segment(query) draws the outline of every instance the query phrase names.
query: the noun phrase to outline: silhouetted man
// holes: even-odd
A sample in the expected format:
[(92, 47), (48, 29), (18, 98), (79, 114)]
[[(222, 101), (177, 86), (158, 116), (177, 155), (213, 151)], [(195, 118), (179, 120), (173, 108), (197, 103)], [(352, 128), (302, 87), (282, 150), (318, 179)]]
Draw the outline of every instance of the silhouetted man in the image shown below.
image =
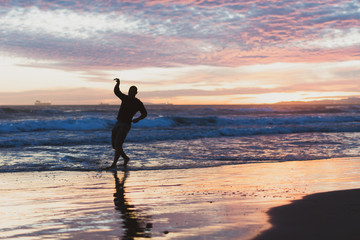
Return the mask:
[[(122, 146), (127, 135), (131, 127), (131, 122), (136, 123), (143, 119), (147, 116), (147, 112), (143, 104), (140, 100), (135, 97), (137, 93), (137, 89), (134, 85), (129, 88), (128, 95), (122, 93), (119, 88), (120, 84), (120, 80), (117, 78), (115, 78), (116, 84), (114, 88), (114, 92), (116, 96), (120, 98), (122, 102), (119, 110), (117, 118), (117, 122), (113, 128), (112, 133), (112, 147), (115, 149), (114, 160), (110, 168), (116, 168), (116, 165), (120, 156), (124, 159), (124, 166), (126, 166), (129, 160), (129, 158), (125, 153)], [(134, 115), (140, 110), (141, 115), (137, 118), (133, 119)]]

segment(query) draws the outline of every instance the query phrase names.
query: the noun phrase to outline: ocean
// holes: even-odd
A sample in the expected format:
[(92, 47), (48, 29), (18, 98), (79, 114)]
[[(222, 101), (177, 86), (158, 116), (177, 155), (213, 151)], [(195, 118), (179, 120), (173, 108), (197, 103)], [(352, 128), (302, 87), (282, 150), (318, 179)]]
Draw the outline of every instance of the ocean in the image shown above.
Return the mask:
[[(339, 104), (329, 105), (320, 104), (282, 105), (219, 105), (215, 106), (193, 105), (146, 105), (149, 117), (133, 125), (124, 145), (124, 149), (130, 158), (129, 170), (141, 170), (184, 169), (249, 163), (309, 160), (360, 156), (360, 106)], [(111, 105), (55, 106), (0, 106), (0, 172), (59, 171), (98, 171), (112, 164), (113, 152), (111, 145), (111, 129), (115, 123), (119, 106)]]

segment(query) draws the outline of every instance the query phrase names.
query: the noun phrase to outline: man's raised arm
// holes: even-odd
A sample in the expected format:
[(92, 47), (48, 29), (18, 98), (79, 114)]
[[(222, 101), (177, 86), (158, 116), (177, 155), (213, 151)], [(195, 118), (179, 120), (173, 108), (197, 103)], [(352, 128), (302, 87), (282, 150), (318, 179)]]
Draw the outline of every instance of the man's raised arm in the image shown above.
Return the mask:
[(120, 80), (119, 78), (115, 78), (114, 81), (116, 81), (116, 84), (114, 88), (114, 94), (121, 99), (122, 99), (124, 95), (120, 90)]

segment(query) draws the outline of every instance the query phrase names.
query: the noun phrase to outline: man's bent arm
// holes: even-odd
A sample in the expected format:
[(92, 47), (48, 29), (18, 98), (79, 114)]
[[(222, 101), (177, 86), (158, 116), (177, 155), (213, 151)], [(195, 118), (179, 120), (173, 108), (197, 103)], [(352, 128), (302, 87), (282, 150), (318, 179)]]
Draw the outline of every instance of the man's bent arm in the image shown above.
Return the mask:
[(142, 108), (140, 110), (141, 115), (137, 118), (133, 119), (133, 121), (131, 122), (136, 123), (141, 120), (145, 118), (146, 118), (147, 114), (147, 112), (144, 106), (142, 106)]

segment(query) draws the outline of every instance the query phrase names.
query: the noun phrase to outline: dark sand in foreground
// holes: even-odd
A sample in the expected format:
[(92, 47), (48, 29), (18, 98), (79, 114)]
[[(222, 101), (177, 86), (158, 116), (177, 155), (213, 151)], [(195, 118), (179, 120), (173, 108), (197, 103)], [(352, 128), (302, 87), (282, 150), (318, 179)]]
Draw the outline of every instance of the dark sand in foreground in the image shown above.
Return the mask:
[(341, 239), (351, 240), (360, 239), (360, 189), (348, 190), (321, 193), (309, 195), (300, 200), (293, 201), (291, 204), (273, 208), (268, 211), (270, 218), (270, 222), (274, 227), (262, 233), (253, 240), (262, 240), (275, 239), (280, 240), (285, 239), (300, 240), (320, 240), (324, 239), (328, 240), (332, 239), (336, 240)]

